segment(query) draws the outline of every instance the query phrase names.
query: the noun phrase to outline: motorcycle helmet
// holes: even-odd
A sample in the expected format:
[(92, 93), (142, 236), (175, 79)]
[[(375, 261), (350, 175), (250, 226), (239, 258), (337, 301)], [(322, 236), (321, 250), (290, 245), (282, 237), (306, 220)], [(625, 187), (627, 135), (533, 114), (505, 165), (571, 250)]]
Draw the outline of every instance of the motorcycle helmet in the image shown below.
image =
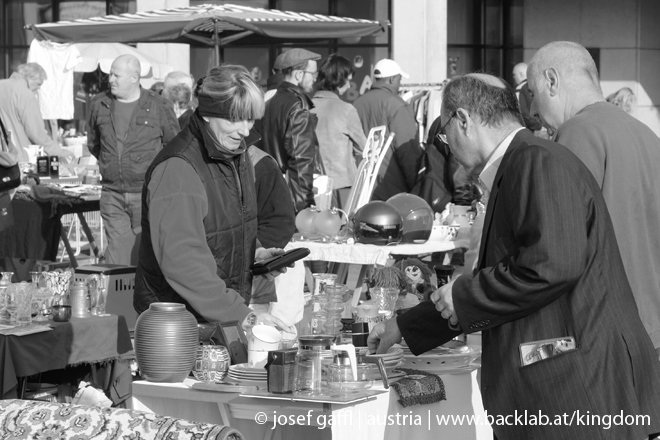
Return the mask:
[(426, 201), (420, 197), (412, 194), (405, 193), (401, 193), (391, 197), (387, 202), (397, 210), (403, 219), (402, 236), (402, 242), (407, 243), (424, 243), (429, 239), (433, 227), (434, 217), (434, 213), (432, 209)]
[(386, 245), (390, 243), (395, 243), (401, 240), (403, 222), (400, 214), (393, 206), (383, 201), (372, 201), (361, 207), (354, 215), (353, 222), (354, 233), (356, 242), (365, 244)]

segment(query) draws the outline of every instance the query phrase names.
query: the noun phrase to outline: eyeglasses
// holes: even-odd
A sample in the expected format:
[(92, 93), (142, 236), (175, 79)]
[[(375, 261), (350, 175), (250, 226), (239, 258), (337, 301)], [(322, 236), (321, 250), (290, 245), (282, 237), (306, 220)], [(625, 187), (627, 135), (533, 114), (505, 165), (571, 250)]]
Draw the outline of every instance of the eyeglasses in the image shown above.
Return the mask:
[(447, 135), (446, 137), (445, 129), (451, 121), (456, 115), (455, 111), (440, 129), (436, 136), (439, 140), (448, 145)]
[(302, 71), (302, 72), (311, 74), (313, 78), (313, 79), (317, 79), (317, 78), (319, 74), (319, 72), (318, 71), (314, 72), (303, 70)]

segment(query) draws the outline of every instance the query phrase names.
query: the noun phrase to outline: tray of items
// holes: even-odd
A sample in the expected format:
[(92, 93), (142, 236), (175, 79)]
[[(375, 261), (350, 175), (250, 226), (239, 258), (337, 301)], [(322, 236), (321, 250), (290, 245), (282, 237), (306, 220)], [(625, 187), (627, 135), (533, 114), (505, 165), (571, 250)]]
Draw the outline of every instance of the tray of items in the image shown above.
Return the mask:
[(481, 347), (473, 345), (467, 345), (460, 341), (451, 341), (443, 345), (417, 356), (413, 355), (407, 346), (403, 341), (402, 348), (404, 352), (404, 361), (401, 367), (417, 369), (438, 374), (457, 374), (470, 372), (480, 367), (478, 360), (481, 354)]

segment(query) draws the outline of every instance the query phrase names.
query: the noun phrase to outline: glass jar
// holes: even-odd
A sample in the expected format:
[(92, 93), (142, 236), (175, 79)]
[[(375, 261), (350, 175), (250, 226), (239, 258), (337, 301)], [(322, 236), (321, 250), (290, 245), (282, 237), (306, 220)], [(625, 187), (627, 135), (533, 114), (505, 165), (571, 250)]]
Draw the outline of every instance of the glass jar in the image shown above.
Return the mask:
[(85, 281), (76, 281), (70, 284), (69, 299), (72, 310), (72, 317), (83, 318), (90, 316), (90, 299)]
[(319, 294), (321, 295), (317, 295), (313, 296), (312, 301), (312, 311), (313, 313), (318, 312), (324, 312), (328, 303), (328, 297), (324, 294)]
[(315, 280), (314, 296), (319, 295), (324, 293), (326, 285), (334, 285), (338, 274), (324, 273), (314, 273), (313, 276)]
[(324, 334), (325, 329), (326, 317), (326, 312), (324, 309), (323, 311), (315, 312), (312, 314), (310, 326), (311, 326), (311, 334), (316, 335)]

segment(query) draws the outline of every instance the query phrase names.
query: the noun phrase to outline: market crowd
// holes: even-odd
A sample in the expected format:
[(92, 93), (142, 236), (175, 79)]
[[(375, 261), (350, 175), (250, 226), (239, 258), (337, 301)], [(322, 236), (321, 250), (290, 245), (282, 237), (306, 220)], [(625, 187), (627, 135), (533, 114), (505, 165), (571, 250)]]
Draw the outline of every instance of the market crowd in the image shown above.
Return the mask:
[[(464, 333), (481, 332), (483, 340), (481, 390), (486, 411), (496, 417), (522, 409), (550, 416), (578, 411), (602, 414), (650, 415), (650, 424), (611, 426), (492, 426), (497, 439), (647, 439), (660, 434), (660, 260), (660, 180), (655, 176), (660, 159), (660, 139), (645, 125), (631, 115), (635, 97), (629, 89), (604, 98), (595, 62), (583, 46), (569, 42), (553, 42), (538, 50), (528, 64), (520, 62), (513, 70), (514, 85), (484, 72), (455, 76), (443, 86), (441, 112), (423, 140), (411, 106), (400, 95), (402, 81), (410, 77), (395, 60), (383, 59), (374, 64), (372, 87), (351, 104), (341, 99), (354, 75), (353, 64), (339, 53), (327, 57), (296, 47), (277, 56), (265, 96), (244, 66), (221, 64), (196, 81), (188, 74), (173, 71), (154, 91), (140, 87), (140, 61), (127, 54), (112, 62), (108, 90), (93, 99), (88, 120), (88, 149), (98, 162), (103, 184), (100, 207), (108, 239), (105, 262), (137, 266), (134, 306), (140, 313), (159, 300), (184, 303), (200, 322), (265, 322), (288, 331), (293, 324), (270, 314), (268, 305), (277, 300), (272, 274), (254, 277), (249, 270), (252, 263), (279, 254), (293, 236), (296, 214), (315, 204), (314, 175), (325, 174), (333, 180), (333, 206), (345, 207), (370, 129), (383, 125), (395, 135), (381, 167), (371, 200), (386, 200), (399, 193), (415, 193), (421, 179), (433, 178), (440, 193), (424, 196), (465, 204), (481, 202), (486, 206), (473, 266), (433, 293), (429, 300), (375, 327), (369, 337), (370, 348), (382, 353), (403, 338), (414, 354), (420, 354)], [(41, 144), (49, 154), (63, 154), (56, 142), (47, 137), (34, 94), (46, 76), (38, 64), (28, 63), (0, 84), (0, 118), (4, 125), (3, 152), (12, 153), (11, 145)], [(6, 215), (12, 190), (0, 192), (0, 214)], [(419, 172), (431, 155), (438, 163), (430, 177)]]

